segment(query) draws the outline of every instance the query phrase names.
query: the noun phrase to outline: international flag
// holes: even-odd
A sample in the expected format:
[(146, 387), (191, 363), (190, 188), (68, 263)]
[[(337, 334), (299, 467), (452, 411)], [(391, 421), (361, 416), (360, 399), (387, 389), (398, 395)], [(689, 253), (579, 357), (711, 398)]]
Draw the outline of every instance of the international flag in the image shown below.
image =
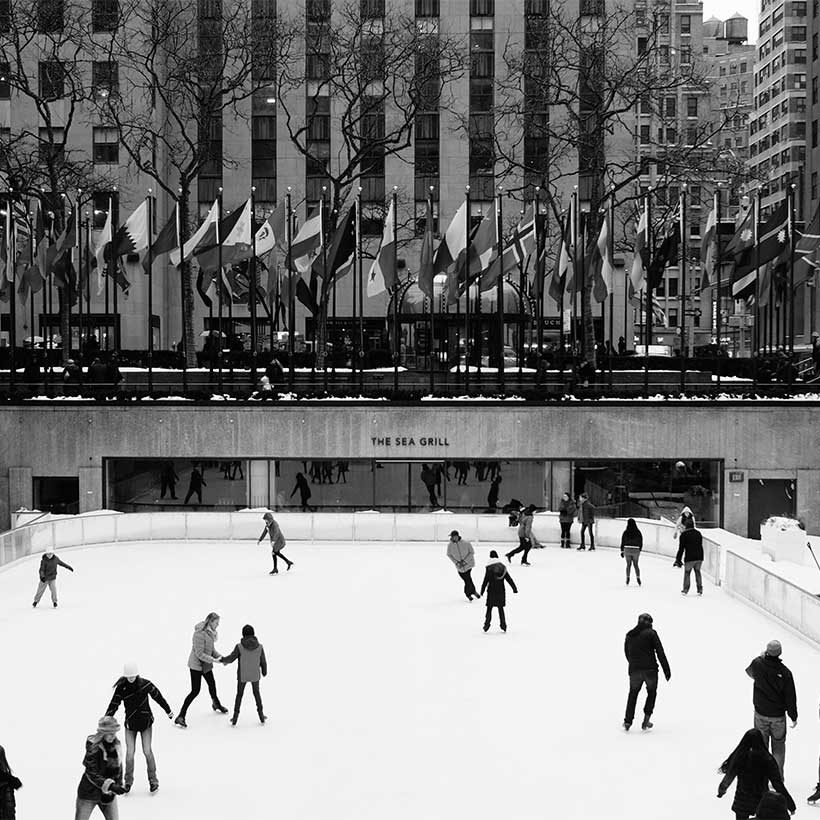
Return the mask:
[(812, 280), (820, 264), (818, 257), (818, 248), (820, 248), (820, 205), (814, 213), (811, 221), (804, 231), (795, 230), (796, 245), (795, 250), (794, 285), (796, 287)]
[[(153, 242), (151, 246), (151, 256), (153, 261), (170, 252), (179, 246), (178, 230), (178, 216), (177, 212), (178, 206), (176, 204), (174, 210), (169, 216), (166, 222)], [(148, 255), (146, 254), (143, 259), (143, 266), (148, 274)]]
[(734, 258), (735, 268), (745, 269), (746, 274), (751, 267), (750, 260), (755, 242), (755, 230), (754, 219), (755, 206), (749, 208), (742, 217), (735, 233), (726, 246), (726, 256)]
[(52, 275), (54, 283), (60, 290), (70, 286), (73, 290), (74, 284), (75, 269), (71, 269), (74, 262), (72, 258), (74, 249), (79, 247), (79, 239), (74, 207), (72, 207), (63, 229), (53, 244), (48, 247), (45, 262), (48, 275)]
[(357, 247), (356, 236), (357, 207), (354, 201), (341, 223), (334, 232), (327, 254), (326, 262), (327, 276), (323, 283), (323, 300), (327, 297), (333, 283), (349, 273), (354, 263)]
[(202, 246), (195, 254), (199, 267), (207, 272), (215, 272), (220, 265), (224, 268), (251, 256), (252, 226), (251, 203), (249, 198), (242, 208), (236, 210), (221, 219), (218, 226), (214, 225), (213, 233), (209, 230), (208, 234), (203, 240)]
[(291, 242), (291, 257), (288, 261), (288, 267), (302, 274), (306, 273), (311, 270), (314, 261), (321, 251), (323, 240), (323, 229), (324, 221), (322, 200), (320, 200), (318, 209), (301, 227)]
[(420, 254), (419, 263), (418, 286), (422, 293), (432, 300), (434, 293), (434, 247), (433, 214), (431, 201), (428, 197), (426, 205), (426, 212), (425, 227)]
[(467, 216), (467, 206), (465, 201), (460, 205), (448, 227), (443, 239), (438, 246), (434, 259), (433, 268), (434, 274), (444, 273), (454, 266), (459, 257), (465, 253), (467, 244), (468, 221)]
[(255, 241), (256, 256), (261, 257), (270, 252), (277, 246), (284, 247), (286, 240), (286, 228), (287, 216), (285, 204), (285, 200), (283, 199), (256, 232)]
[(100, 296), (104, 290), (104, 280), (105, 270), (107, 263), (107, 257), (106, 250), (110, 251), (110, 246), (113, 238), (112, 231), (113, 224), (112, 221), (112, 203), (110, 199), (105, 222), (102, 230), (98, 238), (98, 242), (94, 253), (96, 261), (97, 275), (97, 295)]
[(630, 273), (630, 281), (634, 292), (638, 292), (644, 287), (646, 275), (648, 248), (647, 236), (648, 226), (648, 201), (645, 200), (643, 209), (638, 223), (631, 270)]
[(603, 302), (612, 290), (612, 284), (614, 268), (610, 251), (610, 237), (609, 214), (605, 213), (603, 218), (596, 244), (597, 250), (597, 259), (593, 269), (593, 296), (598, 303)]
[(489, 212), (484, 215), (474, 231), (470, 241), (469, 253), (464, 255), (456, 262), (455, 271), (448, 276), (448, 301), (455, 302), (457, 296), (463, 295), (467, 289), (468, 285), (472, 285), (481, 274), (488, 269), (493, 258), (497, 251), (498, 242), (496, 201), (494, 200)]
[(655, 290), (662, 281), (666, 267), (677, 264), (681, 239), (680, 232), (680, 214), (676, 212), (667, 226), (665, 234), (659, 246), (655, 251), (648, 269), (648, 288), (650, 292)]
[(398, 281), (398, 274), (396, 268), (395, 221), (396, 218), (392, 197), (384, 223), (383, 234), (378, 251), (369, 271), (367, 283), (367, 296), (372, 297), (392, 289)]
[(750, 294), (757, 276), (761, 275), (761, 284), (766, 285), (763, 279), (766, 264), (779, 257), (788, 241), (788, 205), (785, 200), (775, 209), (758, 229), (757, 245), (752, 252), (745, 251), (740, 263), (736, 262), (732, 280), (732, 293), (734, 298), (744, 298)]
[(701, 289), (709, 287), (710, 283), (714, 277), (717, 260), (717, 212), (714, 205), (708, 216), (704, 234), (702, 238), (700, 254), (702, 276), (701, 277)]
[(138, 253), (148, 248), (149, 242), (148, 207), (148, 200), (144, 199), (117, 232), (115, 241), (116, 257)]
[(482, 292), (491, 289), (496, 283), (499, 276), (503, 276), (518, 270), (525, 265), (530, 256), (534, 252), (536, 243), (536, 236), (534, 210), (531, 204), (524, 214), (520, 222), (516, 225), (510, 238), (504, 246), (501, 256), (496, 255), (488, 268), (483, 271), (480, 286)]
[(562, 235), (560, 248), (556, 257), (555, 264), (548, 292), (559, 308), (563, 302), (563, 295), (566, 280), (573, 277), (573, 263), (571, 251), (571, 239), (569, 235), (571, 228), (569, 219), (566, 219)]
[[(200, 248), (200, 244), (204, 248), (204, 241), (209, 229), (216, 225), (219, 217), (219, 212), (220, 208), (218, 200), (215, 200), (210, 209), (204, 221), (190, 238), (185, 242), (183, 248), (185, 261), (190, 260), (192, 255)], [(177, 247), (171, 251), (170, 256), (171, 263), (175, 266), (179, 266), (181, 259), (180, 249)], [(182, 234), (180, 230), (177, 234)]]

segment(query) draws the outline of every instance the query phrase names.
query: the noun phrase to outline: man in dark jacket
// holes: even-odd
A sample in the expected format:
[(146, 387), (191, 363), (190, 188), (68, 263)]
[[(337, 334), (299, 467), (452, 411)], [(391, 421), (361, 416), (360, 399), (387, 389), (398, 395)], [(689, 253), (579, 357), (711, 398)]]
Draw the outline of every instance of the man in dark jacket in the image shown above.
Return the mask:
[(196, 494), (198, 499), (198, 503), (202, 504), (202, 487), (207, 485), (200, 471), (198, 464), (194, 464), (192, 470), (189, 481), (189, 487), (183, 504), (188, 504), (192, 496)]
[(125, 714), (126, 755), (124, 788), (126, 793), (130, 791), (134, 778), (134, 767), (136, 736), (140, 734), (143, 752), (146, 759), (149, 788), (152, 793), (157, 791), (159, 785), (156, 773), (156, 763), (152, 748), (152, 727), (154, 719), (150, 706), (149, 697), (153, 698), (172, 720), (174, 716), (172, 710), (156, 686), (149, 680), (139, 676), (137, 665), (131, 663), (124, 665), (123, 676), (116, 682), (113, 696), (106, 712), (107, 716), (114, 716), (121, 702), (124, 706)]
[(172, 460), (167, 460), (162, 463), (160, 479), (161, 481), (161, 494), (160, 498), (165, 498), (166, 494), (169, 490), (171, 499), (176, 500), (175, 486), (179, 478), (175, 470)]
[(684, 576), (682, 594), (687, 595), (690, 587), (690, 575), (694, 568), (698, 596), (703, 594), (701, 568), (704, 557), (702, 534), (695, 528), (692, 520), (687, 520), (679, 538), (679, 548), (675, 559), (674, 566), (679, 567), (684, 566)]
[(644, 707), (644, 719), (641, 726), (643, 730), (651, 729), (653, 725), (650, 720), (655, 704), (658, 681), (658, 662), (659, 660), (667, 681), (671, 680), (671, 670), (658, 634), (654, 629), (652, 616), (647, 613), (639, 615), (638, 624), (625, 635), (624, 652), (627, 660), (630, 685), (623, 727), (628, 732), (633, 721), (638, 697), (643, 684), (646, 684), (647, 695)]
[(490, 625), (492, 608), (497, 606), (499, 613), (499, 620), (502, 631), (506, 632), (507, 627), (504, 610), (506, 599), (504, 582), (508, 583), (514, 592), (517, 593), (517, 588), (513, 580), (507, 572), (506, 567), (499, 559), (496, 551), (492, 550), (489, 555), (491, 561), (486, 565), (485, 575), (479, 596), (480, 598), (487, 591), (485, 622), (483, 628), (484, 632), (488, 632)]
[(39, 583), (32, 606), (37, 606), (47, 586), (50, 591), (53, 607), (58, 608), (56, 583), (57, 571), (58, 566), (65, 568), (72, 572), (74, 571), (72, 567), (58, 558), (52, 549), (46, 551), (41, 560), (39, 570)]
[(782, 648), (779, 641), (773, 640), (767, 644), (765, 651), (751, 662), (745, 671), (753, 680), (754, 727), (762, 732), (768, 749), (771, 738), (771, 752), (778, 764), (782, 775), (784, 771), (786, 730), (786, 713), (791, 718), (793, 729), (797, 723), (796, 693), (792, 673), (783, 663), (780, 658)]
[(264, 724), (266, 720), (263, 709), (260, 691), (260, 677), (267, 676), (267, 664), (264, 649), (255, 636), (254, 628), (250, 625), (245, 625), (242, 630), (242, 638), (229, 655), (221, 657), (221, 662), (226, 665), (238, 659), (237, 678), (237, 689), (231, 725), (236, 726), (246, 683), (251, 683), (253, 693), (260, 722)]
[(578, 509), (578, 518), (581, 525), (581, 534), (580, 532), (581, 543), (577, 550), (585, 550), (585, 532), (588, 531), (590, 540), (590, 551), (595, 551), (594, 540), (594, 527), (596, 506), (589, 500), (588, 494), (584, 492), (580, 495)]

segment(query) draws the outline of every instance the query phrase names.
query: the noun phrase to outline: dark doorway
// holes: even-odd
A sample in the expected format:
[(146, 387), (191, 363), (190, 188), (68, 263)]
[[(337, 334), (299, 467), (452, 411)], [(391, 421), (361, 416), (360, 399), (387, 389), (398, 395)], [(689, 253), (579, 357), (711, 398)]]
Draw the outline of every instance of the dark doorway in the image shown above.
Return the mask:
[(756, 479), (749, 479), (748, 490), (748, 537), (754, 539), (760, 539), (760, 525), (771, 516), (794, 516), (796, 511), (796, 481), (791, 479)]
[(57, 514), (77, 514), (79, 510), (79, 479), (75, 477), (34, 477), (33, 482), (34, 509)]

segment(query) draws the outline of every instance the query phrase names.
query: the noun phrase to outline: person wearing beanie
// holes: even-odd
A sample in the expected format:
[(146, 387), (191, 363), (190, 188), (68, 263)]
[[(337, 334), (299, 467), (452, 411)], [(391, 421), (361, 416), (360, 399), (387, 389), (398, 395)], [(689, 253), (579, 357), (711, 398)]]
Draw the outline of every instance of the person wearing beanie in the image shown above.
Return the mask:
[(278, 574), (277, 558), (281, 558), (286, 562), (288, 571), (291, 569), (294, 563), (287, 558), (282, 551), (286, 544), (284, 536), (278, 524), (275, 520), (271, 512), (267, 512), (262, 516), (265, 523), (265, 528), (259, 538), (257, 543), (261, 543), (267, 534), (271, 545), (273, 564), (273, 569), (269, 574)]
[(641, 728), (647, 730), (652, 728), (653, 724), (650, 720), (655, 706), (658, 682), (658, 662), (659, 660), (667, 682), (671, 679), (671, 670), (659, 637), (653, 626), (653, 618), (649, 613), (639, 615), (637, 625), (625, 634), (624, 653), (628, 662), (629, 690), (623, 726), (625, 731), (629, 731), (633, 721), (638, 697), (641, 689), (645, 683), (647, 693), (644, 709), (644, 717)]
[(679, 546), (673, 566), (678, 567), (684, 566), (684, 574), (682, 594), (687, 596), (690, 586), (690, 576), (693, 569), (694, 571), (698, 596), (703, 594), (703, 587), (701, 573), (701, 568), (704, 558), (703, 540), (700, 531), (696, 530), (693, 520), (685, 520), (679, 539)]
[(75, 813), (75, 820), (88, 820), (96, 806), (107, 820), (118, 820), (117, 796), (126, 793), (122, 784), (123, 774), (121, 759), (121, 747), (116, 735), (120, 730), (120, 726), (113, 716), (104, 716), (99, 720), (96, 733), (87, 738), (85, 756), (83, 762), (84, 771), (78, 786)]
[(41, 559), (39, 570), (39, 583), (37, 588), (32, 606), (36, 608), (47, 586), (49, 588), (54, 609), (58, 607), (56, 582), (58, 565), (72, 572), (74, 571), (72, 567), (58, 558), (53, 549), (47, 549)]
[(590, 501), (587, 493), (584, 492), (580, 495), (577, 515), (581, 526), (580, 536), (581, 542), (577, 550), (586, 550), (585, 541), (585, 534), (588, 530), (590, 541), (589, 551), (594, 551), (595, 547), (594, 541), (595, 505)]
[(771, 743), (771, 753), (777, 762), (781, 773), (784, 774), (786, 733), (787, 729), (786, 714), (791, 718), (792, 728), (796, 728), (798, 716), (795, 685), (791, 671), (781, 661), (782, 646), (778, 640), (771, 640), (767, 645), (763, 653), (753, 659), (745, 671), (753, 680), (754, 727), (760, 731), (763, 736), (766, 747)]
[(150, 705), (149, 697), (154, 699), (171, 720), (175, 716), (159, 689), (149, 680), (140, 676), (137, 664), (127, 663), (124, 667), (122, 676), (115, 682), (113, 694), (105, 715), (114, 716), (122, 702), (125, 712), (125, 731), (126, 749), (124, 789), (127, 794), (133, 786), (136, 738), (139, 734), (147, 766), (147, 772), (150, 791), (155, 793), (159, 786), (156, 771), (156, 763), (152, 748), (152, 731), (154, 719)]
[(534, 544), (534, 537), (532, 531), (534, 513), (536, 509), (535, 505), (529, 505), (522, 510), (519, 519), (518, 528), (519, 546), (505, 555), (508, 562), (511, 562), (511, 558), (519, 552), (523, 552), (521, 563), (523, 565), (530, 565), (527, 559), (530, 550)]
[(9, 765), (4, 748), (0, 745), (0, 820), (15, 820), (16, 816), (16, 802), (15, 791), (22, 787), (22, 783), (13, 773)]
[(790, 814), (786, 798), (784, 795), (777, 792), (768, 791), (762, 797), (755, 813), (755, 820), (790, 820)]
[(486, 607), (486, 613), (483, 631), (488, 632), (491, 622), (491, 614), (494, 607), (498, 608), (500, 629), (506, 633), (507, 626), (504, 609), (506, 601), (505, 582), (510, 585), (514, 594), (518, 592), (516, 585), (503, 564), (500, 560), (496, 551), (492, 550), (489, 554), (490, 559), (487, 565), (479, 597), (483, 596), (487, 590)]
[(210, 612), (205, 620), (199, 623), (195, 627), (192, 639), (192, 648), (188, 661), (191, 684), (191, 690), (185, 699), (178, 715), (173, 723), (183, 728), (187, 728), (186, 716), (188, 708), (200, 693), (202, 678), (206, 681), (212, 701), (212, 710), (225, 714), (229, 711), (220, 703), (213, 673), (213, 666), (222, 657), (215, 649), (215, 645), (220, 618), (216, 612)]
[(447, 556), (454, 564), (463, 583), (464, 593), (468, 601), (472, 601), (473, 597), (480, 598), (471, 576), (471, 572), (475, 565), (474, 550), (470, 542), (462, 539), (458, 531), (454, 530), (450, 534), (450, 538), (447, 548)]
[(237, 722), (245, 687), (247, 683), (251, 684), (258, 715), (260, 721), (263, 725), (266, 720), (263, 709), (260, 691), (260, 679), (267, 675), (267, 664), (264, 649), (255, 636), (254, 628), (250, 625), (245, 625), (242, 630), (242, 638), (229, 655), (222, 658), (221, 662), (225, 665), (238, 660), (237, 673), (237, 689), (231, 725), (235, 726)]

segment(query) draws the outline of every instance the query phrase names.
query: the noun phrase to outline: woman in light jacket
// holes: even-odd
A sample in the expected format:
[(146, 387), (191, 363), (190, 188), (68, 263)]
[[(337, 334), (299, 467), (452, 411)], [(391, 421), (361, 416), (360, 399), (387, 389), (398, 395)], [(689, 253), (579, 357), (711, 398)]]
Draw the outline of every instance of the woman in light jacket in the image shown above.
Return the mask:
[(187, 729), (186, 717), (187, 709), (200, 693), (202, 678), (206, 681), (211, 698), (213, 710), (224, 714), (229, 711), (219, 702), (213, 671), (213, 664), (219, 661), (222, 656), (215, 649), (215, 644), (220, 618), (217, 613), (211, 612), (203, 622), (198, 623), (195, 627), (192, 640), (192, 648), (188, 662), (191, 684), (191, 690), (185, 700), (174, 723)]

